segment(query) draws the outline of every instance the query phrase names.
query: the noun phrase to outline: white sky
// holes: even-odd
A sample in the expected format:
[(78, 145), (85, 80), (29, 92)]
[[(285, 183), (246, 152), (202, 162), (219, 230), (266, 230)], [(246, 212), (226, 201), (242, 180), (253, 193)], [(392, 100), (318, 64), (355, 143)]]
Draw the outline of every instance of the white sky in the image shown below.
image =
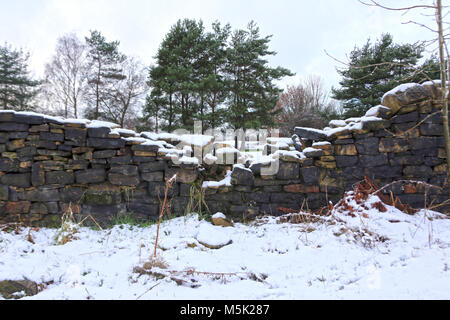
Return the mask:
[[(339, 76), (335, 70), (338, 63), (326, 55), (325, 50), (340, 60), (346, 60), (346, 55), (356, 46), (361, 47), (369, 37), (374, 40), (380, 37), (383, 32), (392, 33), (396, 43), (411, 43), (431, 37), (428, 31), (415, 25), (402, 23), (410, 20), (425, 19), (416, 12), (411, 12), (406, 15), (381, 9), (364, 6), (356, 0), (0, 0), (0, 43), (7, 42), (16, 48), (20, 47), (30, 52), (30, 68), (35, 76), (42, 76), (45, 62), (49, 60), (53, 53), (57, 37), (72, 31), (82, 37), (87, 36), (90, 30), (98, 30), (104, 34), (108, 41), (120, 40), (120, 50), (126, 54), (139, 57), (146, 65), (150, 64), (164, 36), (176, 21), (183, 18), (202, 19), (208, 31), (212, 22), (218, 20), (223, 24), (230, 23), (233, 29), (245, 27), (250, 20), (254, 20), (260, 28), (262, 36), (273, 34), (270, 49), (276, 51), (277, 55), (269, 60), (271, 65), (289, 68), (296, 76), (284, 79), (281, 85), (298, 83), (300, 78), (311, 74), (323, 76), (327, 90), (334, 86), (338, 86)], [(411, 0), (380, 0), (384, 4), (392, 6), (411, 4)]]

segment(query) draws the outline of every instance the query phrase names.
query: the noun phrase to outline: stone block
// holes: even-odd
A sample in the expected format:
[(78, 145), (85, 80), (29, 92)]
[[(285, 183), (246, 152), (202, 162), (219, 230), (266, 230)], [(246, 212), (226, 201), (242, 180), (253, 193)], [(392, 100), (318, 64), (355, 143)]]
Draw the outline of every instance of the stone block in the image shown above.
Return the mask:
[(125, 140), (121, 139), (117, 139), (99, 138), (88, 138), (87, 141), (87, 146), (90, 147), (101, 149), (114, 149), (123, 148), (125, 145)]
[(59, 190), (55, 188), (52, 188), (40, 187), (35, 189), (27, 191), (26, 191), (24, 195), (24, 199), (29, 201), (36, 202), (50, 202), (59, 201), (60, 199)]
[(379, 138), (375, 137), (369, 137), (365, 138), (356, 140), (355, 145), (357, 150), (359, 154), (368, 155), (374, 155), (379, 153), (378, 148), (379, 142)]
[(150, 182), (153, 181), (163, 181), (164, 179), (164, 172), (162, 171), (157, 171), (155, 172), (151, 172), (141, 173), (141, 176), (142, 180)]
[(45, 180), (47, 184), (55, 184), (64, 186), (65, 185), (73, 184), (75, 179), (74, 176), (73, 172), (59, 171), (49, 171), (51, 172), (46, 172), (45, 176)]
[(77, 128), (68, 127), (64, 129), (65, 135), (65, 140), (67, 140), (73, 142), (75, 146), (83, 146), (85, 143), (87, 135), (87, 129)]
[(135, 186), (139, 185), (140, 182), (139, 177), (135, 176), (131, 176), (118, 173), (108, 173), (108, 180), (110, 183), (114, 185), (125, 186), (135, 187)]
[(288, 162), (280, 161), (279, 164), (279, 169), (276, 176), (277, 179), (286, 180), (292, 180), (299, 179), (300, 169), (300, 164), (295, 162)]
[(403, 175), (408, 178), (419, 178), (426, 179), (432, 176), (433, 175), (433, 171), (430, 167), (423, 165), (419, 166), (405, 166), (403, 170)]
[(97, 128), (88, 128), (87, 131), (88, 137), (97, 138), (108, 138), (109, 134), (111, 130), (109, 127), (99, 127)]
[(30, 125), (22, 123), (6, 122), (0, 122), (0, 131), (4, 131), (8, 132), (13, 131), (28, 131)]
[(18, 187), (25, 188), (27, 188), (31, 186), (31, 174), (29, 173), (7, 173), (7, 174), (0, 176), (0, 184)]
[(40, 132), (40, 134), (39, 135), (41, 140), (55, 141), (59, 142), (63, 142), (64, 140), (64, 134), (60, 133), (44, 132)]
[(343, 144), (341, 145), (336, 145), (335, 148), (335, 155), (342, 156), (354, 156), (358, 154), (356, 147), (354, 144)]
[(84, 170), (76, 171), (75, 174), (76, 183), (83, 184), (96, 183), (100, 183), (105, 181), (106, 179), (106, 171), (103, 169), (86, 169), (88, 170)]
[(376, 155), (360, 155), (359, 158), (359, 163), (361, 167), (373, 167), (387, 165), (388, 163), (388, 157), (384, 154), (380, 154)]
[(249, 169), (239, 166), (234, 166), (233, 169), (231, 176), (231, 184), (234, 185), (254, 185), (254, 177), (253, 172)]
[(137, 176), (138, 174), (138, 168), (137, 166), (129, 165), (115, 165), (111, 167), (109, 171), (111, 173), (118, 173), (123, 175), (132, 176)]

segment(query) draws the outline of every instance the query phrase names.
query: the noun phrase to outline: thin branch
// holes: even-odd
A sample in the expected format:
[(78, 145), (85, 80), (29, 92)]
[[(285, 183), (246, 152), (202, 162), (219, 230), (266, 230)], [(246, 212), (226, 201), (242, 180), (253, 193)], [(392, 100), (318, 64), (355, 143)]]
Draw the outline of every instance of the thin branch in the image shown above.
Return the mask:
[(371, 1), (371, 3), (367, 3), (361, 0), (357, 0), (361, 3), (367, 6), (378, 7), (388, 10), (393, 11), (407, 11), (413, 9), (421, 8), (432, 9), (436, 10), (436, 6), (426, 5), (417, 5), (406, 7), (395, 8), (389, 7), (384, 6), (373, 0), (369, 0)]

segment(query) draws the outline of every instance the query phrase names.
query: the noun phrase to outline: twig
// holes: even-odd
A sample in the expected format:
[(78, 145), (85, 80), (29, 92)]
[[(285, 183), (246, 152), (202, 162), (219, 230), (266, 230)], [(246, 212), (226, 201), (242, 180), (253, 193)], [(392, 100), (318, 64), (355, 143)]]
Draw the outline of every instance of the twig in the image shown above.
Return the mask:
[(160, 225), (164, 212), (167, 199), (168, 190), (176, 180), (176, 175), (177, 177), (176, 173), (174, 176), (166, 181), (165, 191), (163, 204), (162, 205), (159, 217), (157, 228), (157, 233), (155, 243), (154, 251), (154, 255), (152, 256), (156, 257), (157, 246), (159, 237), (159, 233)]
[(135, 299), (137, 300), (141, 298), (141, 297), (150, 291), (161, 283), (162, 282), (159, 282), (157, 283), (151, 287), (146, 291), (142, 294)]

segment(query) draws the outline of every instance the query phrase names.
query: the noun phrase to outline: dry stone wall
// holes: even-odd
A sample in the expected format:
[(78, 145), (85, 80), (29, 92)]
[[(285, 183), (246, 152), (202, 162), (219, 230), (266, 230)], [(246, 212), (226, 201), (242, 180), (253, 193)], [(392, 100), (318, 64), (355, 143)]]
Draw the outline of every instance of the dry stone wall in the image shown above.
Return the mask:
[[(237, 219), (263, 214), (277, 215), (302, 208), (316, 209), (325, 205), (330, 201), (334, 203), (357, 182), (367, 176), (382, 186), (397, 180), (423, 181), (441, 188), (431, 188), (425, 184), (409, 182), (395, 183), (384, 191), (415, 207), (441, 203), (449, 199), (449, 189), (446, 183), (446, 160), (438, 87), (431, 83), (402, 85), (387, 93), (383, 98), (382, 105), (372, 108), (364, 117), (330, 122), (329, 126), (323, 130), (296, 128), (292, 139), (295, 150), (281, 150), (272, 155), (274, 161), (279, 161), (279, 171), (266, 176), (263, 169), (268, 164), (246, 161), (239, 165), (229, 166), (215, 163), (215, 157), (208, 157), (200, 164), (187, 157), (178, 165), (173, 156), (181, 157), (183, 152), (166, 141), (153, 140), (151, 134), (138, 134), (103, 122), (56, 118), (34, 113), (0, 111), (0, 223), (21, 221), (35, 225), (59, 225), (62, 214), (70, 208), (75, 215), (84, 216), (90, 214), (103, 225), (114, 223), (116, 216), (130, 214), (137, 220), (153, 220), (157, 218), (164, 193), (165, 180), (177, 174), (177, 181), (169, 191), (170, 215), (182, 215), (188, 210), (198, 210), (200, 205), (207, 211), (214, 213), (219, 211)], [(438, 210), (449, 213), (449, 206), (441, 206)], [(216, 183), (205, 183), (205, 179), (220, 181)], [(306, 144), (301, 147), (300, 138)]]

